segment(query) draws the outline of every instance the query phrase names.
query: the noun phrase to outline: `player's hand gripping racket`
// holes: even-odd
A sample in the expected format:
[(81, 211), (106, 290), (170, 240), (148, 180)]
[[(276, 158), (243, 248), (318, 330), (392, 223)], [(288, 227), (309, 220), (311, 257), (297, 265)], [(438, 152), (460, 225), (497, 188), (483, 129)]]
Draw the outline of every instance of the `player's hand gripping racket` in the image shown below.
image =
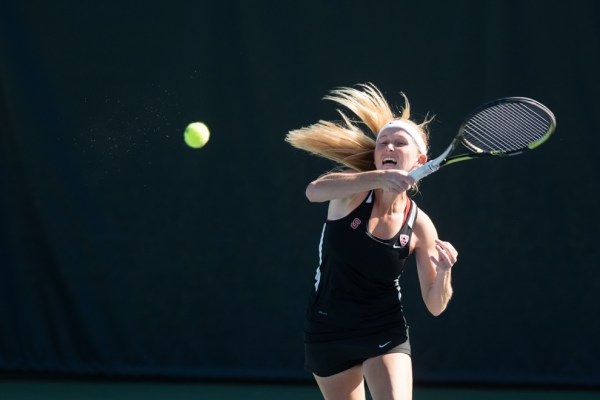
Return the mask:
[[(532, 99), (520, 97), (507, 97), (486, 103), (474, 110), (464, 121), (460, 127), (458, 133), (448, 148), (438, 157), (417, 168), (409, 173), (412, 178), (418, 181), (436, 171), (443, 166), (462, 161), (485, 157), (515, 155), (537, 147), (546, 141), (556, 128), (556, 121), (552, 112), (542, 104)], [(460, 143), (469, 150), (469, 152), (450, 156)]]

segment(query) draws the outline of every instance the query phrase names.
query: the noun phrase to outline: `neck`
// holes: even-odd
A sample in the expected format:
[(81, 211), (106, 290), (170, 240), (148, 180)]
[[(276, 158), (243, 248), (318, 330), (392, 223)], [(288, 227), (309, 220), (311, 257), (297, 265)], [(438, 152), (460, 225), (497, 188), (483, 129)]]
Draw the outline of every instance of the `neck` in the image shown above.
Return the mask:
[(374, 205), (381, 211), (386, 214), (403, 213), (405, 208), (407, 197), (406, 193), (396, 194), (378, 189), (375, 194), (375, 198), (376, 200)]

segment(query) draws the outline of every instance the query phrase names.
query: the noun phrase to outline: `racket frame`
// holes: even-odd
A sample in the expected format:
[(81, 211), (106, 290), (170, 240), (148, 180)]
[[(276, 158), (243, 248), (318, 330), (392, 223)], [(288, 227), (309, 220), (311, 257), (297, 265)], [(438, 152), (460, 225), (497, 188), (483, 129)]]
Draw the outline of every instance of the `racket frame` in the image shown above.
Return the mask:
[[(523, 97), (506, 97), (482, 104), (470, 113), (460, 126), (459, 131), (451, 143), (442, 154), (410, 172), (409, 174), (416, 182), (437, 171), (443, 166), (462, 161), (485, 157), (502, 156), (510, 156), (520, 154), (526, 150), (531, 150), (541, 145), (549, 138), (556, 128), (556, 120), (554, 114), (544, 105), (532, 99)], [(551, 122), (548, 131), (539, 139), (531, 143), (525, 148), (512, 151), (493, 151), (489, 152), (478, 149), (473, 146), (463, 143), (463, 135), (465, 127), (472, 117), (483, 110), (501, 103), (507, 103), (510, 102), (519, 102), (532, 104), (546, 114)], [(449, 157), (447, 156), (460, 144), (473, 152), (460, 154)]]

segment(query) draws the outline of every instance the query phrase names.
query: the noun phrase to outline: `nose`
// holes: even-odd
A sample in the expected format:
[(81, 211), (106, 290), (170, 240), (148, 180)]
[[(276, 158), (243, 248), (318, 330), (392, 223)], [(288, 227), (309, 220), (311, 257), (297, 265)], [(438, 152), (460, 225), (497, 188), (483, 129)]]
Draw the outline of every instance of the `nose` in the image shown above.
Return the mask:
[(391, 143), (390, 142), (387, 146), (388, 151), (389, 150), (392, 150), (392, 152), (395, 148), (393, 144)]

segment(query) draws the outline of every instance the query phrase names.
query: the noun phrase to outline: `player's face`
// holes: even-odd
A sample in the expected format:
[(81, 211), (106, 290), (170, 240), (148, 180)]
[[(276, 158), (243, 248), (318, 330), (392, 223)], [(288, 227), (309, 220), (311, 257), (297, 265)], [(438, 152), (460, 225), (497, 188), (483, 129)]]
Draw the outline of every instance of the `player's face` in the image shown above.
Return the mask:
[(418, 164), (419, 154), (416, 143), (408, 133), (401, 129), (393, 130), (389, 129), (381, 133), (375, 147), (374, 158), (376, 169), (399, 169), (409, 171), (413, 169)]

